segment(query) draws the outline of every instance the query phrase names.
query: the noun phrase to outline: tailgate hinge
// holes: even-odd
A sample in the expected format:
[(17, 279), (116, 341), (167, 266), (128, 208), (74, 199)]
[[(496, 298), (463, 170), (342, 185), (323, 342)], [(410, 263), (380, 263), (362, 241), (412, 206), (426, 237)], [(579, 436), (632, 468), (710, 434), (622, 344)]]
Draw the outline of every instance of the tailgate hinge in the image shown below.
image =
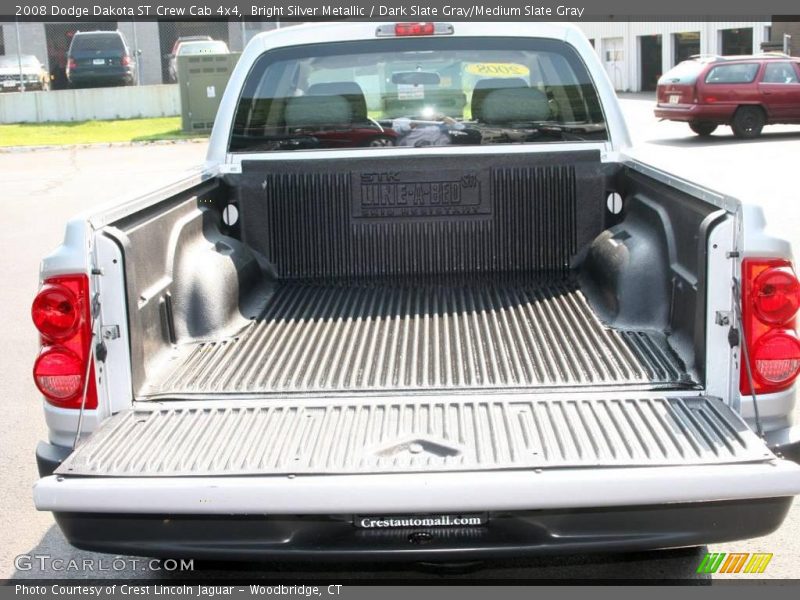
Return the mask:
[(110, 325), (106, 326), (101, 326), (101, 335), (102, 339), (107, 340), (114, 340), (120, 338), (120, 329), (119, 325)]
[(715, 316), (715, 324), (721, 326), (729, 326), (732, 321), (732, 311), (716, 311)]

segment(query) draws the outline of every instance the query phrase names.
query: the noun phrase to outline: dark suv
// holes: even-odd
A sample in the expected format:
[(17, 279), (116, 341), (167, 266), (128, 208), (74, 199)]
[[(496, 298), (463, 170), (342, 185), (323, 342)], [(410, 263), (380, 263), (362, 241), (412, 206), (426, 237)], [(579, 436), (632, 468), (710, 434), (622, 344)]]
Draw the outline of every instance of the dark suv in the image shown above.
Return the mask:
[(135, 80), (135, 62), (123, 35), (118, 31), (75, 32), (69, 48), (67, 59), (66, 75), (71, 87), (80, 87), (104, 85), (132, 85)]
[(687, 122), (697, 135), (708, 136), (720, 125), (730, 125), (735, 136), (741, 138), (753, 138), (759, 136), (765, 124), (800, 123), (800, 59), (778, 54), (752, 56), (710, 57), (699, 56), (680, 63), (661, 77), (658, 83), (655, 116), (662, 119)]

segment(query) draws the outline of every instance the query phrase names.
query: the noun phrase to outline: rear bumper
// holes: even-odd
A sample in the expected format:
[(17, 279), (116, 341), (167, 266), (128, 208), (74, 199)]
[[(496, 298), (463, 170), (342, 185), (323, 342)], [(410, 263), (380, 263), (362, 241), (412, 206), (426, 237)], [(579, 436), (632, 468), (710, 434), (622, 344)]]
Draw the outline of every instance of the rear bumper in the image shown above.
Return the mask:
[[(780, 527), (799, 488), (797, 465), (784, 461), (756, 464), (674, 467), (556, 470), (548, 472), (515, 471), (363, 476), (302, 476), (186, 478), (118, 478), (51, 476), (72, 450), (40, 442), (36, 458), (43, 479), (36, 484), (34, 495), (38, 509), (51, 510), (70, 544), (86, 550), (149, 556), (244, 560), (474, 560), (543, 554), (641, 550), (717, 543), (765, 535)], [(354, 515), (488, 512), (489, 522), (480, 527), (411, 529), (358, 529), (353, 525)], [(775, 448), (787, 457), (798, 455), (799, 441), (782, 438)]]
[(270, 516), (237, 516), (56, 513), (55, 518), (70, 543), (83, 550), (160, 557), (242, 560), (313, 560), (352, 561), (475, 560), (545, 554), (641, 550), (699, 545), (762, 536), (774, 531), (783, 521), (791, 504), (791, 497), (755, 500), (591, 509), (506, 512), (490, 513), (488, 523), (480, 527), (365, 530), (354, 527), (352, 515)]
[(656, 118), (683, 122), (702, 121), (723, 124), (729, 123), (736, 108), (736, 105), (681, 105), (677, 106), (665, 104), (658, 104), (655, 109), (654, 112)]
[(795, 425), (790, 427), (766, 433), (766, 442), (771, 451), (778, 457), (800, 464), (800, 426)]
[(41, 441), (37, 444), (35, 453), (38, 473), (40, 477), (46, 477), (51, 475), (69, 455), (73, 449)]
[(78, 71), (69, 72), (68, 79), (71, 84), (77, 85), (89, 83), (106, 82), (124, 82), (129, 83), (133, 81), (133, 71), (122, 67), (91, 71), (82, 72)]

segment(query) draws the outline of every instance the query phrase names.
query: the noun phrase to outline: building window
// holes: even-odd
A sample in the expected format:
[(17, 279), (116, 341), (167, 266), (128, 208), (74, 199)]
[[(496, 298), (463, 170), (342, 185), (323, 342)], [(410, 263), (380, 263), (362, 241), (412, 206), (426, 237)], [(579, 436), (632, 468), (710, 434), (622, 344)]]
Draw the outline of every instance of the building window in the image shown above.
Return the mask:
[(594, 49), (596, 47), (595, 43), (595, 39), (593, 38), (589, 38), (589, 42)]
[(741, 29), (729, 29), (721, 30), (721, 47), (722, 55), (726, 56), (735, 55), (749, 55), (753, 53), (753, 28), (743, 28)]
[(673, 64), (678, 64), (686, 60), (691, 56), (700, 54), (700, 32), (687, 32), (683, 33), (677, 33), (673, 35), (673, 45), (674, 51), (673, 60)]

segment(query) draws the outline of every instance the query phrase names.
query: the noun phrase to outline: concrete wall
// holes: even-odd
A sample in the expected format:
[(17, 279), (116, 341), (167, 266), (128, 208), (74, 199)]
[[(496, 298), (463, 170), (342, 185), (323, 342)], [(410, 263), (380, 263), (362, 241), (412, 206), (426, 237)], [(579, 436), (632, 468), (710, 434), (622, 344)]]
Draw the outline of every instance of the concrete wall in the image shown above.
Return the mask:
[(20, 92), (0, 94), (0, 123), (71, 121), (98, 120), (176, 116), (180, 115), (180, 100), (178, 85), (152, 85), (133, 87), (117, 87), (39, 92)]

